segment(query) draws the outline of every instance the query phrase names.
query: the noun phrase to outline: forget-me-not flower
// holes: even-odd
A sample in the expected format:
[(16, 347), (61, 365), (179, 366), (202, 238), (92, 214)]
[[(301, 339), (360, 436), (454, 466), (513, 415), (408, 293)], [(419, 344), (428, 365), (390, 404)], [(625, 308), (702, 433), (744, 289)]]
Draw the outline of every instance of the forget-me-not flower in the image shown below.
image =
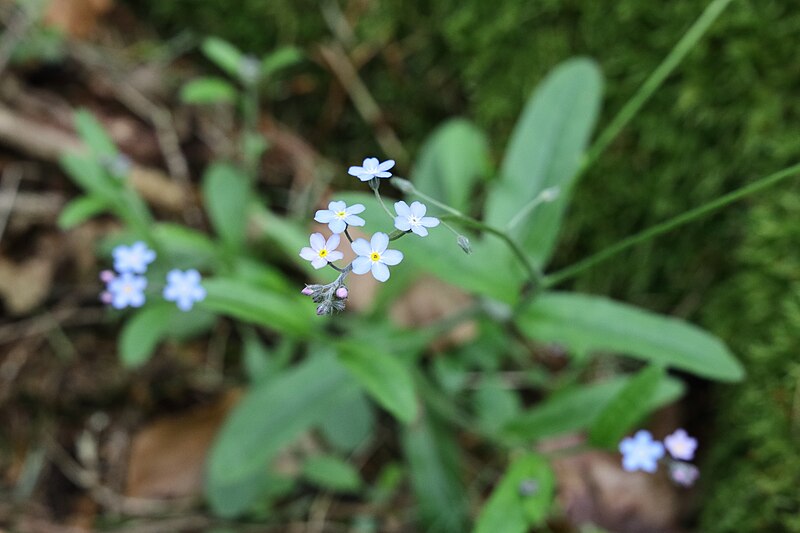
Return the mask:
[(694, 465), (680, 461), (674, 461), (670, 463), (669, 470), (669, 474), (672, 481), (681, 486), (685, 487), (689, 487), (693, 485), (699, 476), (699, 469)]
[(302, 258), (311, 262), (312, 266), (316, 269), (322, 268), (330, 262), (336, 261), (343, 258), (343, 253), (336, 250), (340, 242), (340, 238), (338, 234), (332, 234), (326, 242), (321, 233), (314, 233), (310, 235), (310, 247), (305, 247), (301, 249), (300, 254)]
[(381, 162), (376, 158), (367, 158), (362, 161), (362, 166), (350, 166), (347, 173), (358, 178), (362, 181), (368, 181), (374, 178), (388, 178), (393, 175), (387, 171), (394, 167), (396, 161), (392, 160)]
[(387, 249), (389, 242), (389, 238), (387, 234), (380, 232), (376, 232), (372, 237), (370, 242), (362, 238), (356, 239), (351, 245), (352, 249), (359, 256), (352, 262), (352, 271), (356, 274), (364, 274), (371, 271), (374, 278), (379, 281), (384, 282), (388, 280), (390, 276), (388, 266), (393, 266), (398, 264), (403, 260), (403, 255), (401, 251)]
[(664, 456), (664, 446), (659, 442), (654, 440), (650, 432), (646, 430), (639, 430), (634, 436), (623, 439), (619, 445), (619, 450), (623, 455), (623, 459), (622, 464), (624, 469), (629, 472), (640, 470), (650, 473), (654, 473), (657, 469), (658, 460)]
[(147, 285), (146, 278), (129, 272), (125, 272), (115, 277), (108, 282), (106, 291), (110, 296), (110, 304), (116, 309), (122, 309), (126, 307), (141, 307), (145, 301), (144, 291)]
[(206, 296), (206, 290), (201, 284), (201, 277), (198, 271), (194, 269), (183, 271), (176, 269), (172, 269), (167, 275), (167, 284), (163, 291), (163, 296), (166, 300), (175, 302), (178, 308), (184, 311), (188, 311), (193, 307), (194, 303), (204, 300)]
[(145, 243), (141, 241), (137, 241), (132, 246), (120, 245), (114, 248), (112, 252), (114, 263), (114, 268), (119, 274), (127, 273), (144, 274), (149, 264), (155, 260), (156, 256), (155, 252), (147, 247)]
[(342, 233), (349, 226), (365, 226), (365, 220), (357, 215), (366, 209), (362, 204), (355, 204), (349, 207), (342, 201), (333, 201), (329, 203), (327, 210), (318, 210), (315, 215), (314, 220), (318, 222), (328, 224), (329, 230), (335, 234)]
[(697, 446), (697, 440), (687, 434), (687, 432), (683, 429), (678, 429), (664, 439), (664, 444), (669, 453), (676, 459), (687, 460), (692, 460)]
[(399, 201), (394, 204), (397, 215), (395, 218), (394, 227), (402, 231), (411, 231), (419, 236), (424, 237), (428, 235), (428, 230), (425, 228), (432, 228), (438, 226), (440, 222), (438, 218), (425, 216), (427, 209), (425, 205), (417, 201), (412, 202), (410, 206), (403, 201)]

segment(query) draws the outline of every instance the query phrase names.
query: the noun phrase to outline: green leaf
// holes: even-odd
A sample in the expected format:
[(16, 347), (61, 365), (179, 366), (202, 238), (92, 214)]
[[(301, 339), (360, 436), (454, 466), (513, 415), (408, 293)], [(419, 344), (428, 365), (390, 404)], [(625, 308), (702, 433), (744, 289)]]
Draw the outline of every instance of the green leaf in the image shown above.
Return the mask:
[(485, 380), (476, 391), (473, 398), (478, 419), (484, 430), (491, 434), (495, 434), (511, 419), (520, 413), (521, 407), (519, 398), (515, 392), (506, 387), (499, 378)]
[(210, 504), (215, 513), (225, 517), (237, 516), (247, 511), (259, 496), (265, 471), (278, 453), (302, 434), (327, 416), (332, 404), (340, 399), (356, 393), (358, 388), (336, 359), (329, 354), (321, 354), (308, 360), (277, 378), (258, 384), (252, 387), (226, 420), (212, 447), (207, 463), (206, 492)]
[(201, 77), (193, 80), (184, 85), (181, 90), (180, 97), (181, 101), (188, 104), (203, 104), (226, 103), (232, 103), (236, 100), (237, 94), (236, 88), (225, 80), (215, 77)]
[(206, 298), (197, 304), (201, 308), (263, 326), (269, 329), (296, 336), (302, 336), (310, 334), (319, 322), (319, 318), (315, 316), (315, 308), (308, 300), (277, 293), (249, 283), (229, 278), (216, 277), (203, 280), (203, 285), (207, 292)]
[(65, 230), (70, 229), (103, 212), (109, 209), (108, 203), (101, 198), (94, 196), (84, 196), (71, 200), (62, 210), (58, 219), (58, 224), (60, 228)]
[(368, 399), (362, 393), (339, 401), (331, 407), (331, 412), (320, 425), (320, 429), (327, 442), (339, 451), (346, 452), (351, 452), (368, 439), (374, 429), (375, 419), (373, 409)]
[[(576, 386), (555, 394), (539, 405), (523, 413), (506, 424), (503, 433), (509, 438), (521, 443), (528, 443), (550, 437), (582, 430), (590, 426), (614, 397), (619, 394), (630, 380), (626, 376), (597, 383)], [(673, 402), (683, 394), (684, 388), (683, 383), (674, 378), (663, 376), (655, 393), (644, 401), (649, 411)]]
[(170, 332), (170, 320), (177, 310), (173, 305), (157, 304), (145, 308), (139, 311), (128, 320), (122, 330), (119, 339), (119, 350), (122, 361), (127, 367), (137, 367), (147, 362), (158, 344)]
[(488, 142), (484, 133), (470, 122), (463, 119), (452, 119), (437, 128), (425, 142), (421, 149), (419, 158), (411, 173), (410, 178), (418, 190), (431, 196), (460, 211), (469, 211), (469, 203), (476, 183), (486, 176), (490, 165)]
[(96, 159), (88, 155), (78, 154), (65, 154), (60, 159), (61, 167), (72, 179), (79, 186), (87, 193), (98, 197), (112, 204), (121, 202), (122, 197), (122, 190), (118, 185), (111, 182), (102, 166), (98, 163)]
[(408, 366), (387, 351), (381, 349), (380, 344), (372, 344), (355, 341), (344, 341), (337, 344), (337, 351), (341, 362), (353, 375), (357, 380), (378, 403), (402, 422), (409, 423), (413, 421), (417, 414), (417, 401), (414, 388), (414, 384)]
[(422, 417), (412, 426), (405, 429), (403, 436), (403, 447), (410, 473), (412, 486), (417, 500), (421, 519), (427, 527), (418, 529), (431, 533), (462, 533), (466, 530), (467, 514), (467, 499), (461, 479), (461, 459), (458, 447), (452, 435), (445, 427), (441, 426), (428, 415)]
[(589, 431), (589, 440), (593, 445), (603, 448), (612, 448), (616, 446), (621, 438), (636, 424), (642, 420), (650, 411), (650, 399), (655, 393), (664, 376), (664, 371), (662, 367), (653, 365), (643, 370), (630, 380), (624, 386), (603, 409), (593, 423)]
[(284, 46), (277, 49), (263, 58), (261, 66), (261, 72), (264, 77), (269, 77), (278, 71), (293, 65), (299, 62), (303, 59), (303, 53), (297, 48), (293, 46)]
[(230, 43), (221, 39), (214, 37), (208, 37), (203, 42), (201, 46), (202, 52), (213, 62), (219, 67), (234, 78), (239, 79), (241, 74), (240, 69), (244, 56), (237, 48)]
[(258, 337), (253, 328), (245, 328), (244, 333), (242, 359), (248, 378), (251, 382), (259, 382), (270, 377), (269, 375), (273, 369), (271, 354)]
[(745, 374), (741, 365), (720, 340), (701, 329), (678, 319), (659, 315), (601, 297), (553, 292), (540, 295), (521, 314), (516, 321), (521, 330), (531, 338), (541, 342), (559, 343), (574, 351), (600, 350), (618, 352), (658, 364), (686, 371), (702, 377), (724, 381), (739, 381)]
[(238, 250), (243, 246), (246, 234), (247, 208), (249, 202), (250, 188), (247, 177), (234, 167), (224, 163), (215, 163), (208, 168), (203, 179), (203, 196), (205, 206), (214, 229), (224, 242), (234, 250)]
[(309, 481), (323, 489), (330, 490), (336, 492), (356, 492), (360, 490), (363, 484), (362, 480), (358, 472), (353, 466), (342, 460), (334, 456), (328, 455), (320, 455), (307, 458), (302, 467), (303, 476)]
[(522, 244), (537, 266), (542, 267), (550, 257), (581, 161), (599, 112), (602, 96), (602, 76), (596, 64), (589, 59), (572, 59), (558, 66), (545, 79), (530, 98), (512, 134), (500, 171), (501, 178), (490, 191), (486, 206), (486, 223), (502, 229), (546, 188), (559, 187), (559, 196), (555, 201), (541, 204), (519, 221), (509, 233)]
[(214, 265), (217, 261), (217, 250), (211, 239), (205, 234), (182, 225), (170, 223), (158, 223), (151, 226), (152, 235), (158, 246), (168, 256), (171, 268), (195, 268), (200, 269)]
[(114, 143), (98, 120), (88, 111), (83, 108), (75, 112), (74, 120), (77, 132), (84, 142), (87, 144), (95, 158), (105, 158), (109, 160), (117, 156), (118, 151)]
[(474, 533), (524, 533), (542, 524), (548, 516), (552, 503), (555, 484), (554, 475), (546, 460), (539, 455), (527, 454), (514, 460), (494, 490), (478, 516)]

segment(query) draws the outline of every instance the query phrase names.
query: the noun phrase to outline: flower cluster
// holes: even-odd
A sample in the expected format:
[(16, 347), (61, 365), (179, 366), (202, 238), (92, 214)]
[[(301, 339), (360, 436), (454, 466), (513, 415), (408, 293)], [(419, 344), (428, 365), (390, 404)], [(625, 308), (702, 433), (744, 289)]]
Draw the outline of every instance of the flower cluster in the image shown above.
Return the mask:
[[(156, 253), (140, 240), (130, 245), (119, 245), (113, 249), (114, 271), (105, 270), (100, 273), (100, 278), (106, 285), (105, 291), (101, 293), (101, 301), (117, 309), (132, 307), (137, 308), (143, 306), (146, 299), (145, 292), (149, 283), (145, 276), (149, 266), (156, 258)], [(195, 303), (203, 300), (207, 294), (201, 283), (201, 277), (197, 270), (192, 269), (184, 271), (173, 269), (166, 275), (166, 283), (161, 294), (165, 300), (175, 302), (178, 308), (184, 311), (189, 311)]]
[[(365, 206), (361, 204), (348, 205), (342, 201), (330, 201), (328, 208), (316, 211), (314, 221), (327, 225), (331, 235), (326, 239), (322, 233), (310, 234), (309, 245), (300, 249), (300, 256), (311, 263), (316, 270), (329, 266), (340, 273), (332, 283), (307, 285), (301, 292), (318, 304), (317, 313), (323, 315), (344, 309), (348, 293), (345, 281), (350, 272), (359, 275), (370, 273), (377, 281), (386, 282), (391, 276), (389, 267), (397, 266), (405, 257), (401, 251), (389, 248), (390, 242), (410, 233), (423, 237), (428, 236), (428, 229), (438, 226), (440, 222), (436, 217), (426, 216), (427, 207), (418, 201), (412, 202), (410, 206), (404, 200), (394, 203), (395, 216), (384, 207), (391, 218), (395, 229), (391, 234), (377, 231), (369, 239), (359, 238), (353, 239), (349, 232), (349, 227), (363, 227), (367, 223), (359, 215), (365, 211)], [(382, 204), (379, 192), (380, 180), (393, 177), (391, 171), (395, 164), (393, 160), (381, 162), (376, 158), (365, 158), (360, 166), (351, 166), (348, 170), (349, 174), (370, 185)], [(356, 257), (348, 266), (336, 266), (336, 262), (344, 259), (344, 254), (338, 250), (343, 233)]]
[[(686, 487), (693, 485), (699, 475), (699, 471), (696, 466), (687, 462), (693, 460), (697, 445), (697, 440), (687, 434), (684, 429), (679, 429), (665, 438), (663, 444), (655, 440), (648, 430), (640, 430), (632, 437), (626, 437), (619, 443), (619, 451), (623, 454), (622, 465), (625, 471), (632, 472), (640, 470), (650, 473), (656, 473), (659, 461), (665, 462), (668, 466), (670, 478), (677, 484)], [(666, 457), (667, 451), (671, 457)]]

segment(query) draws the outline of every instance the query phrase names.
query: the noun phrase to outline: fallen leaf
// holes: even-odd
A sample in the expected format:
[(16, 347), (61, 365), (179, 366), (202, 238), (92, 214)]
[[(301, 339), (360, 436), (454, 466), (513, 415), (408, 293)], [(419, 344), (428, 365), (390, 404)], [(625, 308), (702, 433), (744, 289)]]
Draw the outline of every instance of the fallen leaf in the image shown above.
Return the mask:
[(60, 29), (70, 36), (78, 38), (84, 38), (92, 34), (97, 24), (98, 19), (113, 7), (113, 0), (51, 0), (46, 10), (44, 17), (45, 24)]

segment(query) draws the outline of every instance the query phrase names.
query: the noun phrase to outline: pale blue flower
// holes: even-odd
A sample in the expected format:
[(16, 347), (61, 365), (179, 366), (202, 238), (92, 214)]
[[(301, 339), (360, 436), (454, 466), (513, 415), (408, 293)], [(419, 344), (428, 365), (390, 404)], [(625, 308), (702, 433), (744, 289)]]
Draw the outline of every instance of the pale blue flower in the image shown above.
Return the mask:
[(396, 161), (392, 160), (381, 162), (376, 158), (367, 158), (362, 161), (362, 166), (351, 166), (347, 173), (358, 178), (362, 181), (368, 181), (374, 178), (388, 178), (393, 175), (387, 171), (394, 167)]
[(658, 460), (664, 456), (664, 446), (659, 442), (654, 440), (650, 432), (645, 430), (639, 430), (633, 437), (629, 437), (622, 440), (619, 446), (619, 450), (623, 455), (623, 459), (622, 463), (625, 470), (630, 472), (641, 470), (649, 473), (653, 473), (657, 470)]
[(119, 274), (127, 273), (144, 274), (149, 264), (155, 260), (156, 256), (155, 252), (147, 247), (145, 243), (141, 241), (137, 241), (131, 246), (120, 245), (114, 248), (112, 252), (114, 263), (114, 268)]
[(334, 262), (343, 258), (343, 253), (336, 250), (340, 242), (340, 238), (338, 234), (334, 234), (326, 241), (321, 233), (315, 233), (310, 235), (310, 247), (301, 248), (300, 255), (303, 259), (310, 261), (312, 265), (316, 270), (324, 267), (330, 262)]
[(669, 466), (669, 474), (672, 481), (681, 486), (686, 487), (692, 486), (699, 477), (699, 469), (695, 466), (691, 464), (679, 461), (672, 461)]
[(194, 269), (183, 271), (176, 269), (172, 269), (167, 275), (167, 284), (163, 291), (163, 296), (166, 300), (175, 302), (178, 308), (184, 311), (188, 311), (193, 307), (194, 303), (204, 300), (206, 296), (206, 290), (201, 284), (201, 277), (198, 271)]
[(664, 439), (664, 443), (667, 450), (674, 458), (688, 461), (693, 459), (697, 446), (697, 440), (689, 436), (684, 429), (678, 429)]
[(145, 277), (133, 274), (129, 272), (125, 272), (115, 277), (108, 282), (106, 291), (110, 296), (110, 304), (116, 309), (122, 309), (128, 307), (141, 307), (145, 301), (144, 291), (147, 286), (147, 281)]
[(327, 210), (318, 210), (315, 215), (314, 220), (318, 222), (328, 224), (329, 230), (335, 234), (341, 234), (348, 226), (364, 226), (366, 221), (362, 218), (355, 215), (363, 212), (366, 208), (361, 204), (355, 204), (349, 207), (342, 201), (333, 201), (329, 203)]
[(395, 218), (394, 227), (402, 231), (411, 231), (419, 236), (424, 237), (428, 235), (428, 230), (425, 228), (432, 228), (438, 226), (440, 222), (438, 218), (425, 216), (427, 209), (425, 205), (417, 201), (412, 202), (410, 206), (403, 201), (399, 201), (394, 204), (397, 215)]
[(364, 274), (370, 271), (377, 281), (385, 282), (390, 276), (388, 266), (393, 266), (398, 264), (403, 260), (403, 255), (401, 251), (387, 249), (389, 242), (389, 238), (387, 234), (380, 232), (376, 232), (372, 237), (370, 242), (362, 238), (356, 239), (351, 245), (352, 249), (359, 256), (352, 262), (352, 271), (356, 274)]

